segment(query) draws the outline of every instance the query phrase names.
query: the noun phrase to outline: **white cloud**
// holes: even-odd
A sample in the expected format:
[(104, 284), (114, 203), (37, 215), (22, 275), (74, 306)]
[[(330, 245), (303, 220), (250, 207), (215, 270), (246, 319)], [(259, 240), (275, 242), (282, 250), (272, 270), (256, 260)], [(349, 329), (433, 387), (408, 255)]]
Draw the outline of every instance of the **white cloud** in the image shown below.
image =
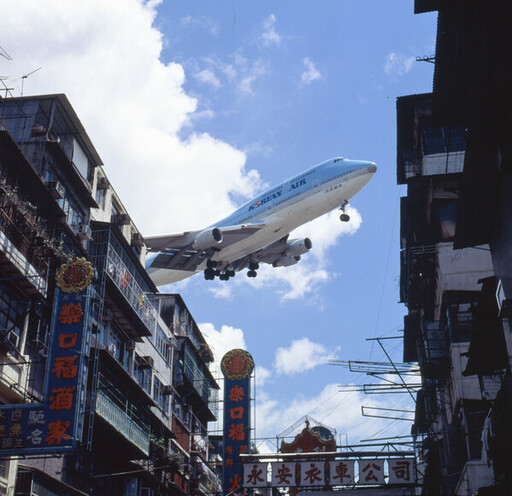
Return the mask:
[(260, 59), (259, 59), (253, 63), (253, 64), (245, 77), (244, 76), (239, 84), (239, 90), (242, 94), (247, 95), (253, 95), (254, 91), (253, 86), (256, 80), (263, 76), (267, 71), (266, 64)]
[(206, 57), (202, 59), (203, 63), (209, 67), (213, 69), (218, 73), (225, 77), (228, 82), (234, 82), (239, 72), (240, 68), (246, 67), (247, 61), (239, 56), (238, 54), (235, 54), (230, 57), (234, 59), (234, 64), (228, 63), (221, 61), (214, 57)]
[(195, 17), (188, 15), (180, 19), (181, 26), (188, 26), (197, 27), (210, 33), (212, 36), (217, 37), (219, 33), (219, 28), (217, 24), (213, 19), (206, 17)]
[(281, 36), (277, 33), (276, 28), (276, 24), (277, 20), (275, 15), (271, 14), (270, 16), (266, 18), (263, 24), (264, 31), (261, 36), (262, 41), (265, 46), (279, 45), (281, 42)]
[(334, 359), (336, 355), (320, 344), (311, 341), (306, 337), (293, 341), (289, 348), (278, 348), (276, 352), (274, 366), (279, 374), (285, 374), (290, 375), (304, 372), (312, 369), (318, 365), (327, 363), (329, 359)]
[(415, 61), (415, 58), (411, 56), (407, 56), (403, 54), (399, 53), (391, 52), (386, 58), (384, 69), (385, 73), (393, 77), (402, 76), (406, 75), (412, 68)]
[[(389, 404), (386, 399), (380, 399), (375, 395), (369, 396), (357, 391), (347, 392), (340, 392), (337, 384), (328, 384), (317, 394), (313, 396), (304, 396), (296, 395), (292, 400), (285, 403), (279, 398), (272, 397), (266, 394), (258, 394), (256, 406), (257, 437), (272, 437), (288, 428), (305, 416), (309, 416), (336, 430), (337, 434), (346, 434), (349, 443), (354, 443), (364, 438), (368, 438), (378, 432), (385, 432), (387, 436), (408, 434), (410, 430), (410, 422), (393, 421), (362, 416), (361, 406), (384, 407)], [(396, 408), (412, 409), (409, 404), (400, 401)], [(298, 426), (298, 431), (304, 428), (304, 424)]]
[(353, 235), (358, 231), (362, 223), (362, 217), (355, 207), (350, 206), (346, 208), (346, 212), (350, 217), (350, 222), (343, 222), (339, 221), (340, 211), (336, 210), (330, 212), (325, 215), (299, 227), (290, 234), (290, 238), (301, 237), (309, 237), (313, 244), (312, 250), (303, 257), (312, 256), (316, 258), (320, 266), (323, 267), (327, 258), (327, 250), (336, 245), (342, 236)]
[(10, 76), (14, 87), (20, 86), (20, 76), (39, 66), (44, 68), (25, 80), (25, 94), (66, 93), (104, 162), (107, 174), (138, 227), (145, 235), (169, 233), (199, 228), (229, 213), (234, 207), (231, 196), (234, 192), (245, 197), (252, 196), (260, 186), (259, 173), (245, 170), (245, 153), (208, 134), (192, 134), (183, 139), (180, 134), (196, 113), (198, 102), (184, 92), (185, 72), (180, 63), (161, 63), (162, 35), (153, 25), (158, 2), (142, 2), (138, 0), (113, 0), (107, 3), (91, 2), (68, 2), (64, 8), (59, 0), (47, 0), (44, 9), (34, 0), (27, 0), (21, 4), (4, 4), (0, 21), (2, 46), (14, 59), (13, 63), (0, 58), (0, 74)]
[(309, 84), (316, 80), (322, 79), (322, 75), (318, 70), (315, 65), (310, 59), (311, 58), (307, 57), (303, 59), (303, 63), (306, 69), (301, 76), (301, 83), (305, 85)]
[(219, 365), (222, 358), (226, 352), (232, 349), (246, 349), (246, 346), (243, 332), (241, 329), (226, 325), (222, 325), (221, 329), (219, 332), (212, 323), (200, 323), (199, 327), (214, 354), (215, 359), (214, 364)]
[(233, 289), (233, 285), (223, 283), (222, 281), (214, 283), (213, 287), (208, 288), (209, 292), (212, 293), (215, 298), (221, 299), (232, 300), (234, 295)]
[(272, 372), (269, 370), (261, 366), (256, 365), (255, 370), (255, 375), (256, 387), (263, 387), (267, 380), (272, 377)]
[(217, 77), (213, 71), (209, 69), (205, 69), (193, 75), (197, 81), (198, 81), (209, 85), (216, 89), (221, 88), (221, 81)]

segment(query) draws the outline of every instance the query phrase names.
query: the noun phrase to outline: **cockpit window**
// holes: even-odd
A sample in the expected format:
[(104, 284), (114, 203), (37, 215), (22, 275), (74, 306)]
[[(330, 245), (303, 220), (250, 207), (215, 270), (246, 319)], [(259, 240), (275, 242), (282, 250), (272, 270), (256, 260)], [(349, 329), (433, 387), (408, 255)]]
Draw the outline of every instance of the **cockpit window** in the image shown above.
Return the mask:
[(344, 160), (344, 158), (338, 158), (334, 159), (333, 163), (334, 163)]

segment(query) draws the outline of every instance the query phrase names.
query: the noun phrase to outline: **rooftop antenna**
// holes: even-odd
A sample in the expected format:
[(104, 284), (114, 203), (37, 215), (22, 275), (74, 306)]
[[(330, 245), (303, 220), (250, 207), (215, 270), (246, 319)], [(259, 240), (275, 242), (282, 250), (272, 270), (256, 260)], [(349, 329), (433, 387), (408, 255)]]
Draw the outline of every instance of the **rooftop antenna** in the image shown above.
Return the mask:
[(41, 67), (38, 68), (26, 74), (21, 77), (22, 81), (21, 92), (21, 96), (23, 96), (24, 84), (24, 80), (28, 78), (28, 76), (29, 76), (43, 68)]
[(0, 46), (0, 56), (1, 56), (5, 58), (10, 61), (12, 61), (13, 60), (11, 56)]

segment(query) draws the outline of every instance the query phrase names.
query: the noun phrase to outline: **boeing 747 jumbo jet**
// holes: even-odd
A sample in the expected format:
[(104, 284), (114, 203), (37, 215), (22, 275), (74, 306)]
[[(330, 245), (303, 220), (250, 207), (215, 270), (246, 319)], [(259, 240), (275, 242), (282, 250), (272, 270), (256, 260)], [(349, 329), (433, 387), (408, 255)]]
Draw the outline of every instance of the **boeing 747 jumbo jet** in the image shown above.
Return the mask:
[(345, 211), (348, 201), (367, 184), (377, 169), (376, 163), (335, 158), (317, 165), (263, 193), (248, 202), (224, 219), (203, 230), (163, 236), (145, 238), (149, 251), (146, 266), (148, 272), (155, 284), (162, 285), (179, 281), (203, 270), (205, 279), (212, 280), (217, 276), (222, 280), (228, 280), (238, 271), (248, 268), (247, 276), (256, 277), (260, 263), (267, 263), (279, 268), (297, 264), (303, 255), (313, 247), (310, 239), (289, 239), (289, 233), (298, 227), (338, 207), (341, 211), (340, 221), (348, 222), (349, 218)]

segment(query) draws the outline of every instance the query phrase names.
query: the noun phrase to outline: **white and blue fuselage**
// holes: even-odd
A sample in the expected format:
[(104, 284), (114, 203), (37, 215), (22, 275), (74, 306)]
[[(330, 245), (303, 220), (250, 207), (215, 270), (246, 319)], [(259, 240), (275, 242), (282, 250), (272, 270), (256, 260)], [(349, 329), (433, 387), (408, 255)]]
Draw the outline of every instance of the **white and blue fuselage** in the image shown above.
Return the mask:
[[(224, 268), (243, 259), (249, 260), (260, 251), (265, 252), (265, 248), (286, 236), (296, 228), (334, 209), (345, 206), (351, 198), (367, 184), (378, 168), (374, 162), (350, 160), (338, 157), (323, 162), (267, 190), (249, 201), (228, 216), (208, 228), (232, 233), (237, 228), (260, 226), (247, 236), (238, 236), (234, 242), (219, 242), (218, 248), (209, 253), (207, 258), (219, 267)], [(173, 270), (148, 266), (148, 271), (157, 285), (180, 280), (204, 269), (206, 260), (191, 271)]]

